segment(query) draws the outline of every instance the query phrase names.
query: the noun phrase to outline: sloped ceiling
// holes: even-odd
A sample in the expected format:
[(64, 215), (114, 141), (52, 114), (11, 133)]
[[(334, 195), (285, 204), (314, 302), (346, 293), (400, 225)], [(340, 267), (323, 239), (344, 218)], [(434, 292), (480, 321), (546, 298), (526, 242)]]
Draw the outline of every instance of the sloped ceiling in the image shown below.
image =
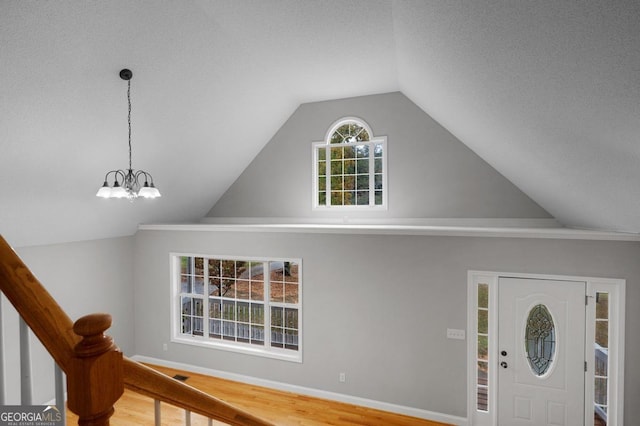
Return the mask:
[[(300, 103), (400, 90), (565, 225), (640, 232), (640, 140), (640, 11), (637, 1), (558, 2), (554, 1), (502, 2), (489, 0), (449, 1), (304, 1), (300, 0), (222, 1), (73, 1), (45, 2), (2, 1), (0, 9), (0, 233), (15, 246), (104, 238), (132, 234), (139, 223), (200, 220)], [(108, 170), (127, 167), (126, 83), (118, 78), (119, 69), (132, 68), (133, 167), (151, 171), (164, 197), (153, 201), (102, 200), (93, 196)]]
[(564, 1), (546, 0), (501, 2), (488, 0), (455, 2), (445, 1), (394, 2), (394, 22), (399, 86), (405, 94), (566, 226), (640, 232), (640, 58), (640, 1)]

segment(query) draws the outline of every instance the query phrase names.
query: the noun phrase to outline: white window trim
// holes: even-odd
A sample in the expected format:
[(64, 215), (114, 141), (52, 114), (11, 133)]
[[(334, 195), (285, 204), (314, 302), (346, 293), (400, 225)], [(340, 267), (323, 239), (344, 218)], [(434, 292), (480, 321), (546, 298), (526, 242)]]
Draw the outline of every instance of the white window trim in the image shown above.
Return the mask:
[[(497, 402), (496, 398), (497, 368), (491, 368), (492, 355), (498, 352), (496, 335), (498, 327), (497, 315), (493, 315), (498, 305), (497, 290), (498, 274), (487, 272), (476, 272), (470, 271), (468, 275), (467, 318), (467, 357), (468, 361), (467, 372), (467, 417), (470, 425), (492, 426), (497, 424)], [(478, 326), (477, 314), (478, 306), (478, 287), (480, 283), (487, 284), (489, 288), (488, 308), (489, 312), (488, 329), (488, 353), (489, 369), (487, 377), (488, 395), (488, 410), (485, 412), (477, 410), (477, 342), (478, 338), (477, 334)]]
[[(341, 118), (333, 123), (327, 132), (323, 141), (312, 142), (312, 189), (312, 200), (313, 210), (320, 211), (324, 211), (328, 210), (335, 211), (374, 210), (388, 210), (388, 161), (387, 136), (378, 136), (374, 137), (370, 126), (361, 118), (351, 116)], [(324, 146), (326, 150), (325, 158), (330, 158), (330, 148), (341, 146), (354, 146), (354, 143), (331, 144), (330, 139), (333, 134), (339, 127), (348, 122), (356, 121), (368, 132), (370, 139), (369, 141), (357, 143), (371, 145), (382, 144), (383, 148), (382, 165), (383, 169), (382, 178), (383, 183), (382, 198), (382, 205), (376, 205), (374, 201), (368, 205), (320, 205), (318, 198), (319, 191), (318, 182), (319, 173), (318, 166), (318, 151), (320, 147)], [(375, 170), (375, 157), (371, 154), (369, 166), (369, 188), (375, 188), (375, 173), (371, 171)], [(330, 179), (327, 179), (326, 185), (327, 199), (327, 203), (330, 199)], [(375, 200), (375, 189), (371, 190), (370, 200)]]
[[(615, 279), (554, 275), (509, 273), (486, 271), (468, 271), (467, 311), (467, 417), (469, 425), (488, 426), (498, 425), (497, 412), (497, 368), (491, 354), (498, 354), (497, 342), (498, 320), (496, 313), (498, 306), (498, 281), (500, 277), (507, 277), (587, 282), (586, 290), (589, 302), (586, 308), (586, 323), (585, 358), (587, 362), (587, 371), (585, 375), (584, 415), (586, 426), (593, 426), (594, 374), (593, 349), (595, 341), (595, 292), (609, 292), (609, 322), (609, 387), (608, 426), (624, 426), (624, 382), (625, 322), (625, 295), (626, 281), (622, 279)], [(488, 351), (489, 355), (488, 392), (488, 412), (477, 411), (476, 396), (477, 370), (476, 366), (477, 348), (477, 288), (479, 283), (488, 284), (489, 294)]]
[[(609, 330), (608, 335), (609, 357), (607, 426), (622, 426), (624, 422), (624, 392), (625, 308), (625, 281), (594, 278), (587, 282), (587, 295), (589, 299), (586, 314), (586, 336), (595, 336), (595, 328), (596, 308), (595, 297), (597, 292), (607, 292), (609, 297)], [(588, 366), (587, 379), (585, 383), (585, 413), (586, 425), (593, 426), (594, 381), (595, 367), (592, 361)], [(585, 356), (587, 360), (592, 360), (593, 354), (594, 340), (585, 342)], [(614, 352), (612, 357), (612, 348)]]
[[(220, 255), (185, 253), (171, 252), (169, 256), (171, 277), (170, 282), (171, 287), (170, 296), (171, 332), (171, 342), (215, 349), (288, 361), (303, 363), (303, 313), (302, 306), (303, 290), (302, 279), (303, 273), (302, 258), (294, 258), (252, 257), (229, 255)], [(181, 314), (179, 283), (180, 268), (179, 257), (195, 257), (256, 262), (296, 262), (298, 266), (299, 285), (298, 292), (298, 304), (269, 302), (270, 291), (268, 278), (264, 280), (264, 313), (265, 343), (263, 347), (249, 344), (220, 340), (209, 339), (206, 332), (202, 336), (186, 335), (181, 333), (178, 319)], [(271, 347), (270, 343), (271, 311), (270, 306), (295, 307), (298, 311), (298, 351)], [(205, 290), (203, 298), (203, 322), (207, 331), (208, 325), (208, 298), (206, 290), (209, 281), (205, 274)]]
[(329, 144), (330, 139), (333, 134), (339, 127), (348, 122), (354, 121), (360, 123), (364, 129), (368, 132), (370, 138), (373, 138), (373, 133), (370, 127), (366, 121), (358, 117), (352, 116), (343, 117), (333, 122), (328, 131), (326, 132), (325, 137), (323, 142)]

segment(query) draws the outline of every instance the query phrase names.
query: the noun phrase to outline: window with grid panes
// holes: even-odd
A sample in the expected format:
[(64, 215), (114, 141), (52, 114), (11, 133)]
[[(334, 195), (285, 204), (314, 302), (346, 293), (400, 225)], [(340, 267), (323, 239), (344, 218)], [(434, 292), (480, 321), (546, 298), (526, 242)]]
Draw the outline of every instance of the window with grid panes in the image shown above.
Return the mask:
[(293, 259), (255, 259), (208, 256), (172, 255), (174, 283), (174, 301), (172, 307), (174, 322), (173, 341), (195, 344), (301, 362), (301, 261)]
[(607, 424), (608, 415), (609, 375), (609, 293), (597, 291), (595, 299), (596, 300), (595, 317), (595, 340), (594, 345), (595, 359), (594, 366), (594, 417), (597, 424)]
[(489, 361), (488, 349), (489, 339), (489, 285), (484, 283), (477, 284), (477, 347), (477, 374), (476, 378), (477, 400), (476, 409), (479, 411), (488, 411), (488, 383)]
[(386, 174), (386, 137), (373, 137), (369, 126), (361, 120), (353, 118), (344, 118), (335, 123), (328, 133), (325, 141), (313, 143), (314, 159), (314, 208), (342, 207), (355, 208), (372, 207), (385, 208), (387, 196)]

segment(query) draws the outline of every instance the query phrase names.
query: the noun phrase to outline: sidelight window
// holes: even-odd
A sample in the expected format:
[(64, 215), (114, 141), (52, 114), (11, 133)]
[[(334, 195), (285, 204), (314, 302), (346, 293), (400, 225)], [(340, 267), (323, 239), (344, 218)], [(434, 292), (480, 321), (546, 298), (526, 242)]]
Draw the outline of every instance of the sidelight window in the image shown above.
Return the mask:
[(488, 384), (489, 362), (488, 348), (489, 338), (489, 285), (485, 283), (479, 283), (477, 286), (477, 351), (476, 355), (477, 359), (477, 374), (476, 378), (477, 410), (482, 411), (488, 411)]
[(607, 424), (608, 417), (609, 373), (609, 292), (596, 292), (595, 321), (595, 334), (594, 353), (595, 357), (594, 386), (594, 418), (598, 425)]

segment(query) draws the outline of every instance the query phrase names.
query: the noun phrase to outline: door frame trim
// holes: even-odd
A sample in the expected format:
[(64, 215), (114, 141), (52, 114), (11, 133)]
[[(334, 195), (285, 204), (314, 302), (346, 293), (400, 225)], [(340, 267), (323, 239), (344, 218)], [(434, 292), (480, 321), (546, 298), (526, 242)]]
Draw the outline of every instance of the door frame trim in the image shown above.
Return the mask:
[(609, 387), (608, 426), (623, 426), (624, 400), (625, 294), (626, 280), (620, 279), (540, 274), (532, 274), (468, 270), (467, 312), (467, 417), (469, 425), (488, 426), (497, 426), (497, 367), (492, 367), (493, 361), (489, 355), (488, 390), (488, 409), (485, 413), (476, 409), (477, 336), (477, 288), (480, 283), (487, 284), (489, 288), (488, 354), (498, 353), (497, 340), (498, 321), (496, 313), (498, 306), (498, 278), (518, 278), (561, 281), (586, 282), (586, 295), (588, 301), (585, 318), (585, 358), (587, 362), (587, 372), (585, 372), (585, 386), (584, 401), (586, 426), (593, 426), (594, 374), (594, 362), (589, 362), (593, 356), (593, 345), (595, 341), (595, 292), (608, 292), (610, 309), (609, 328), (609, 343), (610, 369), (608, 373)]

